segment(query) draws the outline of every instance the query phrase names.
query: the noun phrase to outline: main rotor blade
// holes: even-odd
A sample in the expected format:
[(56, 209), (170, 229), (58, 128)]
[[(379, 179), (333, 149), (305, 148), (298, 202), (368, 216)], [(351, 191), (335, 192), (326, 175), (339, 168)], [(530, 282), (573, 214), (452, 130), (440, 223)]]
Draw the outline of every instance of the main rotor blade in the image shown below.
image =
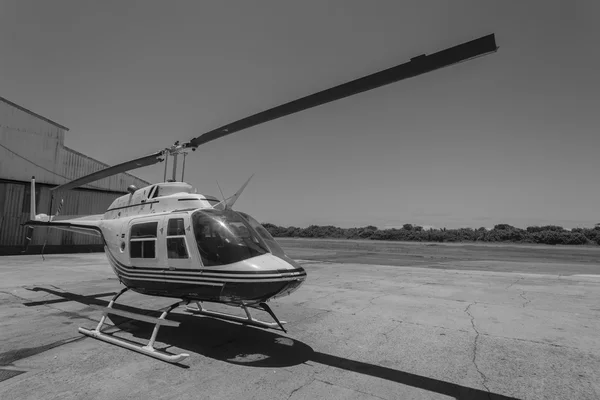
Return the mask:
[(134, 160), (133, 160), (122, 163), (90, 174), (56, 187), (50, 189), (51, 191), (58, 190), (66, 190), (78, 187), (104, 178), (120, 173), (146, 166), (152, 165), (162, 161), (163, 160), (159, 157), (163, 155), (163, 150)]
[(416, 76), (496, 51), (497, 47), (494, 34), (490, 34), (481, 38), (449, 48), (427, 56), (423, 55), (412, 59), (408, 62), (334, 87), (287, 103), (250, 116), (213, 130), (191, 140), (185, 147), (197, 147), (208, 142), (251, 127), (324, 104), (402, 80)]

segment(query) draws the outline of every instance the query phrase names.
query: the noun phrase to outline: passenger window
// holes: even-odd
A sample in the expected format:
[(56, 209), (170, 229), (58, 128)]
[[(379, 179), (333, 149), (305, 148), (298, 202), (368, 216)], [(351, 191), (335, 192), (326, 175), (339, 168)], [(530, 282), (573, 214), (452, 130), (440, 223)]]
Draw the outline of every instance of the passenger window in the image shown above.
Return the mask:
[(131, 233), (130, 238), (156, 238), (158, 222), (151, 222), (138, 224), (133, 225), (131, 229)]
[(145, 241), (131, 241), (130, 246), (130, 258), (148, 258), (155, 259), (155, 246), (156, 242), (155, 240), (151, 241), (143, 240)]
[(130, 238), (130, 258), (148, 258), (152, 259), (156, 258), (156, 242), (158, 222), (151, 222), (147, 223), (143, 223), (134, 225), (131, 227)]
[(189, 258), (186, 245), (184, 219), (182, 218), (176, 218), (172, 219), (169, 219), (167, 229), (167, 253), (169, 259), (185, 259)]

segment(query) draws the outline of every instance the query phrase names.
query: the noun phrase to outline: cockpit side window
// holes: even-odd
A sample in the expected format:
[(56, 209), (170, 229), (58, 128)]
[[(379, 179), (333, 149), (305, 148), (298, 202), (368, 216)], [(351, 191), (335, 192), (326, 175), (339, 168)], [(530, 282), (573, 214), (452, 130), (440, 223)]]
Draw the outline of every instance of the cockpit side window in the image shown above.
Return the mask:
[(168, 220), (167, 231), (167, 239), (166, 237), (168, 259), (185, 259), (189, 258), (187, 250), (184, 223), (184, 218), (172, 218)]
[(261, 224), (248, 214), (242, 212), (238, 212), (241, 216), (245, 218), (252, 227), (261, 237), (265, 242), (269, 248), (270, 252), (279, 257), (285, 257), (285, 253), (283, 250), (272, 236)]
[(171, 218), (168, 222), (167, 235), (170, 236), (178, 236), (185, 235), (184, 223), (184, 219), (182, 218)]
[(209, 266), (226, 265), (268, 253), (268, 249), (257, 233), (248, 225), (246, 221), (233, 211), (199, 210), (192, 215), (192, 221), (194, 233), (203, 264)]

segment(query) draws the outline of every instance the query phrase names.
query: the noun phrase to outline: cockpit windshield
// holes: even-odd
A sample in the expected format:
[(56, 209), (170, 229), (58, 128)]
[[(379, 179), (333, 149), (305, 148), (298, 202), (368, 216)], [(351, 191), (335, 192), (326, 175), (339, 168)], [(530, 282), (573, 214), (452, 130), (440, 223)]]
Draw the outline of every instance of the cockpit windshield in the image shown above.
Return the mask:
[(199, 251), (205, 266), (213, 266), (229, 264), (268, 253), (269, 249), (262, 239), (244, 218), (234, 211), (228, 210), (222, 211), (209, 209), (207, 210), (198, 210), (192, 214), (192, 224)]

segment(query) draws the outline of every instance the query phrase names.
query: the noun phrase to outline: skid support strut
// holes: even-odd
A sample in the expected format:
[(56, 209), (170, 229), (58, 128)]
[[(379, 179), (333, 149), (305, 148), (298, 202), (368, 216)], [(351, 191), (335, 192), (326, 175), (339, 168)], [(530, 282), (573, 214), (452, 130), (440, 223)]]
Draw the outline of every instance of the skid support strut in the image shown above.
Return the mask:
[(275, 322), (273, 323), (266, 322), (255, 319), (250, 313), (249, 308), (253, 308), (258, 309), (258, 307), (244, 304), (239, 305), (244, 311), (246, 315), (245, 318), (236, 315), (207, 310), (202, 306), (201, 302), (197, 301), (195, 303), (196, 307), (188, 306), (185, 310), (192, 313), (237, 322), (247, 325), (250, 325), (270, 329), (281, 330), (286, 333), (288, 333), (283, 326), (286, 322), (279, 320), (268, 305), (263, 302), (259, 304), (260, 308), (268, 313), (272, 317)]
[[(190, 356), (187, 353), (173, 354), (158, 350), (153, 347), (161, 325), (176, 327), (179, 326), (179, 322), (165, 319), (168, 314), (179, 306), (190, 303), (187, 300), (180, 301), (168, 307), (161, 309), (162, 313), (160, 317), (156, 318), (150, 316), (112, 308), (116, 299), (129, 289), (125, 288), (115, 295), (106, 308), (92, 306), (102, 310), (102, 316), (99, 323), (95, 329), (91, 330), (79, 327), (79, 332), (85, 335), (116, 345), (171, 363), (177, 363)], [(151, 323), (155, 325), (149, 342), (145, 346), (104, 333), (102, 329), (105, 323), (108, 314), (111, 314)]]

